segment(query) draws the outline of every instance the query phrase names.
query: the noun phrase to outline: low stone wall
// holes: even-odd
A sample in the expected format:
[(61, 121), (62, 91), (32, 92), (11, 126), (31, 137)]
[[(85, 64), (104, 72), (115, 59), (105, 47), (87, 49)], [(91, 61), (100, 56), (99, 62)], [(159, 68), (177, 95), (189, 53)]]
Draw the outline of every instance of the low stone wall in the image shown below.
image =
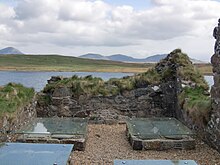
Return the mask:
[(162, 116), (173, 117), (175, 116), (176, 106), (175, 98), (176, 96), (175, 88), (172, 82), (167, 82), (169, 83), (164, 83), (158, 86), (149, 86), (145, 88), (140, 88), (133, 90), (129, 91), (125, 91), (119, 95), (113, 96), (88, 96), (82, 95), (78, 98), (72, 97), (71, 89), (64, 87), (55, 89), (53, 93), (49, 94), (41, 93), (40, 95), (43, 97), (50, 97), (50, 105), (43, 103), (45, 102), (38, 101), (37, 108), (37, 117), (51, 117), (55, 116), (64, 117), (87, 117), (94, 122), (101, 123), (105, 123), (110, 124), (119, 121), (123, 121), (127, 117), (158, 117)]
[(186, 137), (182, 139), (177, 140), (173, 139), (162, 139), (164, 138), (158, 139), (151, 139), (145, 140), (135, 137), (137, 136), (132, 135), (128, 128), (126, 128), (126, 132), (129, 142), (134, 150), (160, 150), (177, 149), (181, 149), (188, 150), (195, 149), (195, 139), (194, 139), (189, 136)]
[(197, 122), (193, 120), (189, 114), (182, 108), (183, 109), (180, 109), (182, 115), (180, 119), (179, 117), (178, 120), (179, 120), (185, 125), (196, 133), (198, 138), (200, 138), (202, 140), (206, 139), (205, 138), (206, 130), (205, 132), (207, 125), (205, 124), (201, 121), (202, 122)]
[(1, 127), (0, 134), (0, 142), (9, 141), (13, 140), (11, 136), (13, 133), (13, 132), (17, 130), (21, 127), (26, 124), (34, 118), (36, 117), (36, 105), (37, 103), (34, 98), (33, 101), (29, 104), (23, 108), (19, 109), (14, 113), (12, 114), (8, 114), (0, 118), (0, 129)]

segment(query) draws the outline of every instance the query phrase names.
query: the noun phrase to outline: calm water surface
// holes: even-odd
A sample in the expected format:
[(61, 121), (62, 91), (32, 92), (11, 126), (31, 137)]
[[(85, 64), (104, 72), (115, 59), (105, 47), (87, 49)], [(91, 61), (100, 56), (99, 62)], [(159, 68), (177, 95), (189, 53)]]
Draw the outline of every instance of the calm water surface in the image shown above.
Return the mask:
[[(5, 85), (10, 82), (20, 83), (28, 87), (32, 87), (37, 91), (39, 91), (43, 89), (47, 83), (47, 80), (50, 79), (51, 76), (57, 76), (72, 77), (73, 75), (84, 76), (91, 75), (95, 77), (100, 77), (105, 80), (107, 80), (111, 78), (119, 78), (130, 75), (132, 75), (135, 73), (119, 73), (99, 72), (31, 72), (11, 71), (0, 71), (0, 86)], [(206, 81), (207, 81), (210, 86), (213, 85), (213, 76), (205, 76)]]
[(0, 71), (0, 86), (5, 85), (10, 82), (20, 83), (28, 87), (32, 87), (37, 91), (39, 91), (43, 89), (47, 83), (47, 80), (50, 79), (51, 76), (57, 76), (72, 77), (73, 75), (84, 76), (91, 75), (95, 77), (100, 77), (104, 80), (107, 80), (111, 78), (119, 78), (130, 75), (133, 75), (133, 73), (119, 73), (99, 72), (31, 72), (11, 71)]

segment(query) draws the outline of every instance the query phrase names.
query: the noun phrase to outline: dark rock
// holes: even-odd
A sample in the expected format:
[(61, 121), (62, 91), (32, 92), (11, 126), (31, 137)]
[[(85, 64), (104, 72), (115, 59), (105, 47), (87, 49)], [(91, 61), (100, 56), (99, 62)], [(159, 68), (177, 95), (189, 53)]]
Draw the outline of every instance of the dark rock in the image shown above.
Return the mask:
[(73, 95), (72, 94), (70, 89), (66, 87), (62, 87), (58, 88), (55, 88), (53, 93), (52, 96), (53, 97), (65, 97)]
[(61, 76), (52, 76), (50, 80), (47, 80), (48, 84), (52, 84), (57, 82), (58, 81), (63, 80), (63, 77)]
[(220, 74), (214, 74), (213, 79), (214, 77), (214, 86), (216, 87), (220, 86)]

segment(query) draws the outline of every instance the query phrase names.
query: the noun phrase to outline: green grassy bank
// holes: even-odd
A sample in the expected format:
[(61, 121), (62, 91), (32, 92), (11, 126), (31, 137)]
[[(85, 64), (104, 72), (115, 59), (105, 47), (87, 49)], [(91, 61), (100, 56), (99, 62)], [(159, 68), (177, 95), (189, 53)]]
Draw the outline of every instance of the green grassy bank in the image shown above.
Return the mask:
[(101, 72), (144, 72), (149, 68), (153, 67), (153, 64), (148, 64), (126, 63), (120, 62), (101, 60), (83, 59), (81, 58), (64, 56), (56, 55), (1, 55), (0, 58), (0, 70), (8, 70), (29, 71), (72, 71)]
[[(4, 70), (23, 71), (71, 71), (94, 72), (131, 72), (138, 73), (145, 72), (150, 68), (154, 67), (155, 65), (156, 64), (149, 63), (145, 64), (141, 63), (126, 63), (113, 61), (85, 59), (74, 57), (55, 55), (0, 55), (0, 70)], [(206, 74), (212, 74), (212, 66), (209, 64), (195, 64), (195, 66), (199, 69), (201, 73)]]

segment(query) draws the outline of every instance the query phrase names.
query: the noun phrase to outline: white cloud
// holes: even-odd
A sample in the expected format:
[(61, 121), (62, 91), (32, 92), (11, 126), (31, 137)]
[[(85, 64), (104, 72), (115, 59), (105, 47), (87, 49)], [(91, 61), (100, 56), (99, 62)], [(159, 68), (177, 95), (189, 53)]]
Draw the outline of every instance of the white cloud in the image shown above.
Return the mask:
[(15, 13), (12, 7), (7, 6), (3, 4), (0, 4), (0, 8), (1, 14), (0, 15), (0, 19), (6, 20), (7, 19), (13, 18), (15, 15)]
[[(125, 53), (133, 55), (137, 57), (142, 57), (156, 53), (167, 53), (178, 47), (183, 48), (184, 51), (193, 57), (208, 60), (213, 51), (212, 49), (214, 40), (212, 37), (212, 31), (218, 20), (220, 8), (220, 2), (208, 0), (152, 0), (152, 6), (144, 10), (136, 10), (134, 7), (125, 5), (121, 6), (114, 6), (103, 1), (99, 0), (40, 0), (18, 0), (17, 7), (11, 7), (0, 3), (0, 8), (1, 12), (0, 19), (0, 41), (1, 47), (14, 45), (5, 45), (9, 43), (19, 46), (27, 52), (33, 53), (40, 52), (38, 53), (60, 52), (61, 49), (64, 55), (74, 53), (73, 55), (90, 52), (94, 52), (106, 54), (117, 53)], [(35, 51), (33, 45), (37, 45)], [(42, 49), (39, 48), (41, 44)]]
[(64, 2), (66, 3), (61, 3), (60, 9), (59, 12), (59, 18), (65, 20), (79, 21), (88, 22), (93, 22), (101, 20), (106, 18), (108, 10), (110, 9), (109, 5), (108, 5), (101, 1), (90, 2), (88, 1), (83, 1), (77, 0), (79, 1), (72, 1), (68, 0)]

